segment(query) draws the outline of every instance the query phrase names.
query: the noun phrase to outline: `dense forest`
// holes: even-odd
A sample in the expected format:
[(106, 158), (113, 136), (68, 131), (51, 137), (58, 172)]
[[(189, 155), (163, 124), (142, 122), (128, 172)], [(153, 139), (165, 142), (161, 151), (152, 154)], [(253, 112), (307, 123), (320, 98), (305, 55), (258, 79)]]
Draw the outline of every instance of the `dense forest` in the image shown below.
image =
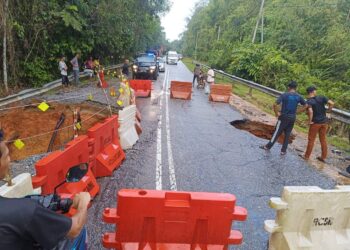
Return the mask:
[[(188, 21), (187, 29), (182, 35), (182, 40), (174, 42), (184, 54), (210, 64), (214, 67), (280, 90), (285, 90), (286, 83), (292, 79), (296, 80), (299, 84), (301, 93), (305, 94), (305, 87), (312, 84), (319, 88), (319, 92), (324, 94), (335, 100), (338, 107), (350, 110), (350, 0), (344, 0), (207, 0), (203, 0), (197, 3), (192, 17)], [(256, 36), (253, 42), (255, 27), (257, 27)]]
[(81, 52), (83, 60), (90, 56), (99, 57), (102, 63), (106, 64), (119, 62), (125, 57), (133, 56), (136, 52), (142, 51), (146, 48), (161, 44), (165, 39), (165, 34), (161, 28), (159, 15), (170, 9), (168, 0), (69, 0), (2, 0), (0, 8), (1, 49), (2, 53), (1, 62), (1, 85), (0, 92), (6, 92), (6, 84), (12, 89), (18, 87), (36, 87), (59, 77), (58, 62), (60, 56), (65, 55), (69, 61), (77, 51)]

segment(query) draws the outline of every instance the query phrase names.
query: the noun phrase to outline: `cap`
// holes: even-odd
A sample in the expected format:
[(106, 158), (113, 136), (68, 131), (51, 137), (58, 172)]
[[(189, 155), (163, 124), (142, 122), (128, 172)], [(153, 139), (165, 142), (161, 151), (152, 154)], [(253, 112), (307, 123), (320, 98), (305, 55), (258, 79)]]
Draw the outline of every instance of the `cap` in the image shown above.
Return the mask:
[(308, 94), (312, 93), (314, 91), (318, 89), (314, 86), (309, 86), (306, 90)]
[(297, 84), (295, 81), (291, 81), (290, 83), (289, 81), (288, 88), (295, 89), (296, 89), (298, 85)]

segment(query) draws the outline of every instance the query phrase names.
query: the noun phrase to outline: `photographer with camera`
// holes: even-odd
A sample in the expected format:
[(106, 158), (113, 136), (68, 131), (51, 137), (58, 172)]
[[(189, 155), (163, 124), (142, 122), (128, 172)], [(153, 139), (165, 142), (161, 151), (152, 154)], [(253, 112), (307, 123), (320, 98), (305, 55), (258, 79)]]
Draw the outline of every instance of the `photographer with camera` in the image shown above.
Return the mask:
[[(59, 242), (67, 238), (74, 239), (80, 235), (87, 219), (87, 209), (91, 198), (89, 192), (83, 192), (75, 195), (72, 206), (77, 209), (76, 214), (71, 218), (65, 216), (54, 212), (32, 199), (24, 198), (10, 198), (0, 197), (0, 249), (22, 250), (23, 249), (55, 249)], [(3, 140), (3, 132), (1, 132), (0, 143), (1, 156), (0, 167), (0, 179), (3, 179), (8, 171), (10, 160), (5, 142)]]

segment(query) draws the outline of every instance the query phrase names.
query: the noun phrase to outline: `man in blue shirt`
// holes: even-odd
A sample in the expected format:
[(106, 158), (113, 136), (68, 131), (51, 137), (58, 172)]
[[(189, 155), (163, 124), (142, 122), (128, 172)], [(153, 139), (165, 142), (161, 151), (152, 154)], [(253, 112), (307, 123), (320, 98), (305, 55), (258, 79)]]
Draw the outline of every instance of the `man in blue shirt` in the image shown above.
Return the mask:
[[(287, 150), (289, 138), (291, 133), (293, 129), (296, 118), (297, 108), (299, 104), (303, 105), (303, 109), (298, 112), (306, 111), (307, 106), (306, 101), (300, 95), (296, 93), (297, 85), (296, 81), (291, 81), (288, 85), (288, 92), (282, 94), (276, 101), (273, 106), (275, 114), (278, 119), (275, 130), (270, 141), (265, 145), (260, 148), (267, 150), (271, 149), (274, 144), (283, 132), (285, 136), (281, 151), (281, 155), (285, 155)], [(282, 106), (281, 110), (279, 110), (280, 103)]]

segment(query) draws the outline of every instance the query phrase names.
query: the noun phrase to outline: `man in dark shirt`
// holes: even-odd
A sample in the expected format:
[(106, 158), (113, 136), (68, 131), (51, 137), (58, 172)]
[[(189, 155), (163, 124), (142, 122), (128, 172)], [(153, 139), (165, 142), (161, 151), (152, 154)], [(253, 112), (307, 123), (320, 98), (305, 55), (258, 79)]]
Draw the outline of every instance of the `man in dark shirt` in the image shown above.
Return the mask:
[(128, 80), (129, 74), (129, 61), (127, 58), (124, 62), (123, 66), (122, 67), (122, 73)]
[[(284, 137), (285, 136), (281, 151), (281, 155), (287, 154), (286, 152), (290, 135), (293, 129), (296, 118), (297, 108), (299, 104), (303, 105), (303, 109), (298, 112), (306, 111), (307, 106), (306, 102), (300, 95), (296, 93), (297, 85), (296, 81), (291, 81), (288, 85), (288, 92), (284, 93), (277, 99), (273, 106), (275, 114), (278, 119), (275, 130), (271, 139), (266, 145), (259, 147), (266, 150), (270, 150), (281, 134), (284, 133)], [(278, 105), (283, 104), (280, 112)]]
[(201, 68), (199, 64), (196, 64), (196, 65), (193, 72), (193, 79), (192, 86), (194, 87), (195, 80), (197, 79), (197, 85), (198, 83), (199, 76), (201, 72)]
[[(89, 192), (83, 192), (74, 196), (73, 205), (77, 210), (76, 214), (71, 218), (56, 213), (44, 207), (37, 202), (28, 198), (5, 198), (0, 196), (0, 249), (12, 250), (51, 249), (57, 245), (62, 240), (66, 237), (71, 238), (78, 237), (86, 222), (87, 214), (87, 208), (91, 198)], [(3, 179), (8, 171), (10, 159), (11, 158), (7, 157), (1, 160), (0, 167), (0, 179)]]
[(328, 126), (328, 119), (326, 115), (326, 109), (325, 105), (328, 105), (328, 109), (330, 112), (334, 105), (334, 102), (333, 102), (324, 96), (317, 96), (316, 91), (316, 87), (312, 86), (307, 88), (308, 98), (307, 102), (308, 106), (309, 128), (307, 149), (304, 156), (304, 159), (308, 160), (311, 154), (317, 134), (319, 134), (320, 141), (322, 154), (316, 158), (324, 163), (327, 156), (327, 146), (326, 137)]

